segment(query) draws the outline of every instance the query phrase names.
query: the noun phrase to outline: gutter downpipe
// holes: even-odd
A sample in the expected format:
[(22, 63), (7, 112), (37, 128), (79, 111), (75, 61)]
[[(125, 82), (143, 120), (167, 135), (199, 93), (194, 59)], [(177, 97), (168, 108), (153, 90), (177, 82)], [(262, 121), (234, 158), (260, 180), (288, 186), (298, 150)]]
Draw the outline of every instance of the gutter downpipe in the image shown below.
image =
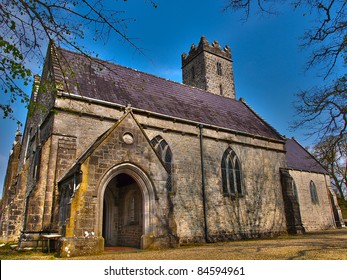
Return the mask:
[(203, 210), (204, 222), (204, 226), (205, 242), (208, 243), (210, 242), (208, 230), (207, 213), (206, 193), (205, 192), (205, 182), (204, 165), (203, 146), (203, 126), (204, 125), (200, 124), (199, 125), (200, 134), (199, 132), (200, 140), (200, 147), (201, 167), (202, 190), (203, 206)]

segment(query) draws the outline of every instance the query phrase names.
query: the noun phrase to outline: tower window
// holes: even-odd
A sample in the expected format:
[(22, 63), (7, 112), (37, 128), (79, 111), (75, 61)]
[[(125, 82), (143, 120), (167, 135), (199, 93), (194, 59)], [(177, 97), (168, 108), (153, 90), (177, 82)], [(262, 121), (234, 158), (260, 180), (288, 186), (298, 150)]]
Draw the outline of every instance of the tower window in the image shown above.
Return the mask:
[(223, 87), (221, 83), (219, 86), (220, 95), (223, 95)]
[(191, 69), (191, 74), (193, 81), (195, 78), (195, 69), (194, 65)]
[(222, 76), (222, 66), (220, 62), (217, 62), (217, 74), (220, 76)]

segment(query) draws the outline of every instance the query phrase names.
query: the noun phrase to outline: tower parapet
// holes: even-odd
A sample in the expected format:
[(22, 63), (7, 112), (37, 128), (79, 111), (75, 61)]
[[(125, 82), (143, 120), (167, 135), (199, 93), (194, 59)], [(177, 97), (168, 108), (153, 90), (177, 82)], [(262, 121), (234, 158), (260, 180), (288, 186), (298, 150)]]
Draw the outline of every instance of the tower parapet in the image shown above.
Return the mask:
[(189, 52), (188, 55), (185, 53), (182, 54), (182, 67), (183, 67), (191, 61), (198, 55), (203, 51), (210, 52), (210, 53), (221, 57), (222, 58), (229, 60), (231, 63), (231, 50), (229, 46), (227, 44), (222, 50), (222, 48), (217, 40), (216, 40), (210, 45), (208, 41), (205, 36), (202, 36), (198, 45), (192, 44)]

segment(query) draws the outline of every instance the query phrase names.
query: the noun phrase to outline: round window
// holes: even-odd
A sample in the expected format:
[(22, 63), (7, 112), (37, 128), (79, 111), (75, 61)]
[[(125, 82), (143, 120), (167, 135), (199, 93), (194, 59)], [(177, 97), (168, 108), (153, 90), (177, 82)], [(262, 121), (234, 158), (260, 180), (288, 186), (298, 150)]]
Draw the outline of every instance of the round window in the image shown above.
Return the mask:
[(123, 138), (124, 143), (128, 144), (130, 144), (128, 145), (133, 144), (134, 140), (134, 138), (132, 134), (128, 132), (127, 132), (125, 133), (124, 133), (122, 138)]

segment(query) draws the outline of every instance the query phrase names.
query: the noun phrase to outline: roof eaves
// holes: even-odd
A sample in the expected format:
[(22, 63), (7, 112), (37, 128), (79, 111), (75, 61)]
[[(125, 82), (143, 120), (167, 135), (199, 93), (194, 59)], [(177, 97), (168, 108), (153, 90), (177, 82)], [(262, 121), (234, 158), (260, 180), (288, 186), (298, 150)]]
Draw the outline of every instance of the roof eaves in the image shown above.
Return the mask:
[[(218, 126), (206, 123), (173, 116), (160, 113), (139, 108), (133, 107), (130, 103), (132, 111), (140, 113), (153, 115), (161, 118), (174, 120), (175, 121), (179, 121), (183, 123), (191, 124), (196, 125), (202, 125), (205, 127), (218, 130), (219, 131), (225, 131), (233, 133), (238, 135), (242, 135), (258, 139), (275, 142), (284, 143), (285, 139), (275, 130), (270, 126), (278, 135), (279, 139), (253, 134), (225, 127)], [(103, 105), (121, 108), (126, 108), (127, 105), (124, 105), (103, 100), (82, 96), (70, 93), (62, 92), (62, 96), (70, 96), (68, 97), (90, 102), (94, 102), (96, 104), (103, 104)]]
[(320, 172), (316, 170), (303, 169), (291, 167), (289, 167), (285, 169), (290, 170), (304, 172), (319, 174), (322, 174), (329, 175), (329, 172), (325, 171), (326, 172)]

